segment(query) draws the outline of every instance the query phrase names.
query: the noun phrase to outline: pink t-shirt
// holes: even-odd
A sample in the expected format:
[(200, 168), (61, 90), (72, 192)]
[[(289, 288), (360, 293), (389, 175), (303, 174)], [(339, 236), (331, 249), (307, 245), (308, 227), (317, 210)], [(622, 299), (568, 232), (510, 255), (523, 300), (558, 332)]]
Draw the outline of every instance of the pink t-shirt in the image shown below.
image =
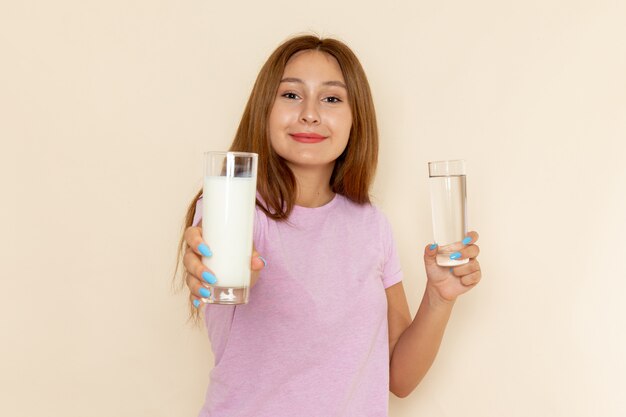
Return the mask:
[[(256, 285), (251, 289), (248, 305), (206, 305), (205, 322), (215, 359), (205, 402), (199, 417), (384, 417), (388, 416), (389, 368), (387, 306), (385, 289), (401, 281), (402, 273), (390, 225), (382, 213), (371, 204), (357, 205), (339, 194), (330, 203), (318, 208), (295, 207), (287, 223), (269, 219), (257, 206), (255, 218), (254, 239), (256, 250), (268, 261)], [(202, 213), (202, 199), (197, 203), (194, 224), (198, 224)]]

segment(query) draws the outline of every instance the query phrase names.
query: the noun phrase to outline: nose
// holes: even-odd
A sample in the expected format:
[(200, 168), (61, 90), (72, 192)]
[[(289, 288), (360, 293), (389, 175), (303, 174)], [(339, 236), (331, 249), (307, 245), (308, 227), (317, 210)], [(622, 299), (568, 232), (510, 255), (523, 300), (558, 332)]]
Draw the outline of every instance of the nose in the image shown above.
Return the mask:
[(308, 124), (320, 124), (321, 118), (317, 106), (316, 100), (305, 100), (300, 117), (301, 122)]

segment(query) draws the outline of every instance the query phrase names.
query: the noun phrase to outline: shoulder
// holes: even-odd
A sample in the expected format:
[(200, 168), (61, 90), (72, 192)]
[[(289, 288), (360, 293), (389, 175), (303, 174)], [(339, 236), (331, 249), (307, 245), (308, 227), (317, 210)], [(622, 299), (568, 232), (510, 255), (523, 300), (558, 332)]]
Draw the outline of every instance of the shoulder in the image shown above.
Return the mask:
[(201, 222), (203, 211), (203, 196), (201, 195), (198, 199), (195, 204), (195, 208), (194, 215), (192, 222), (192, 226), (199, 226)]
[(379, 207), (372, 203), (359, 204), (350, 200), (344, 196), (337, 195), (340, 197), (340, 201), (338, 205), (340, 210), (349, 222), (360, 222), (365, 223), (369, 226), (370, 230), (374, 229), (384, 234), (388, 230), (390, 229), (390, 224), (386, 215)]
[(342, 195), (338, 195), (339, 199), (344, 202), (345, 206), (356, 212), (359, 212), (373, 216), (383, 219), (387, 219), (384, 213), (376, 204), (370, 202), (361, 204), (355, 202)]
[(260, 204), (256, 204), (255, 207), (255, 211), (254, 215), (255, 219), (255, 225), (264, 229), (266, 229), (269, 223), (269, 222), (273, 220), (267, 215), (259, 205)]

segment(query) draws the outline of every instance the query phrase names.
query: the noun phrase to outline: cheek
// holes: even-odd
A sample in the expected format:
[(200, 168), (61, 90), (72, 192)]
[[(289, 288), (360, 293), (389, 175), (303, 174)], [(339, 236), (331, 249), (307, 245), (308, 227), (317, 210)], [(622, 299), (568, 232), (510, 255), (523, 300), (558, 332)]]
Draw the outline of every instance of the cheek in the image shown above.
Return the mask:
[(270, 114), (268, 119), (269, 127), (270, 132), (277, 132), (284, 131), (289, 125), (292, 121), (292, 117), (291, 112), (287, 111), (279, 106), (275, 105)]
[(350, 112), (345, 113), (347, 114), (340, 115), (332, 120), (333, 125), (333, 129), (337, 137), (341, 137), (347, 144), (352, 126), (352, 117)]
[(268, 121), (269, 141), (272, 148), (277, 154), (284, 158), (285, 157), (285, 153), (283, 149), (286, 141), (282, 140), (285, 129), (288, 124), (288, 119), (284, 111), (280, 111), (280, 109), (275, 106), (270, 113)]
[(270, 143), (274, 144), (277, 133), (280, 129), (280, 117), (278, 113), (274, 110), (271, 111), (268, 121), (268, 127), (270, 139)]
[(278, 127), (283, 126), (289, 122), (294, 116), (294, 111), (287, 106), (282, 103), (277, 102), (273, 106), (269, 116), (270, 123), (274, 124)]

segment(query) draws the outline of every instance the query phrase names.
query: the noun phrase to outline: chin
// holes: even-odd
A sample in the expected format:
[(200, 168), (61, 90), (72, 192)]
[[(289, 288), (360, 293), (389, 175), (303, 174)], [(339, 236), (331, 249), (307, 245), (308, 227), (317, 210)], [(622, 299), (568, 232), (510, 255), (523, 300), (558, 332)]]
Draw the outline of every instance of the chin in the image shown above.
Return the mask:
[(333, 166), (335, 161), (333, 158), (332, 160), (315, 158), (303, 157), (297, 158), (284, 158), (290, 166), (291, 165), (306, 168), (308, 168), (321, 167), (319, 168)]

